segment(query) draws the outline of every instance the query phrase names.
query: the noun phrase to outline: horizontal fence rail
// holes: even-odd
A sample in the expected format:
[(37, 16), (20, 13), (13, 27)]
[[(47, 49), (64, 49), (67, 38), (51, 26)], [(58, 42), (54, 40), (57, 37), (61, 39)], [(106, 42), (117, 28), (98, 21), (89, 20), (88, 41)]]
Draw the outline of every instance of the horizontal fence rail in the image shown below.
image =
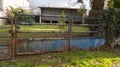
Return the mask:
[(100, 20), (97, 18), (86, 17), (78, 16), (66, 16), (64, 17), (60, 15), (41, 15), (29, 14), (16, 14), (16, 16), (36, 16), (49, 17), (61, 17), (66, 18), (70, 17), (74, 18), (83, 19), (84, 18), (94, 20)]

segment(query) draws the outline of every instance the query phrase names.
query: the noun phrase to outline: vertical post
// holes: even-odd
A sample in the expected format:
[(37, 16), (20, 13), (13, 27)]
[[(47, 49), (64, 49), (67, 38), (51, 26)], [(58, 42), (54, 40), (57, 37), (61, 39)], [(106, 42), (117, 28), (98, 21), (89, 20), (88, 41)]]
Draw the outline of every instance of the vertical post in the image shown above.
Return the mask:
[(14, 20), (13, 18), (11, 25), (12, 31), (12, 60), (14, 61), (15, 60), (16, 52), (16, 38), (17, 34), (16, 29), (16, 19), (17, 19), (15, 14)]
[(17, 38), (17, 14), (15, 14), (14, 23), (15, 36), (14, 35), (15, 43), (14, 47), (15, 57), (16, 55), (16, 50)]
[(85, 19), (86, 13), (83, 13), (82, 18), (82, 24), (85, 24)]
[(39, 10), (40, 11), (39, 14), (39, 23), (43, 22), (42, 21), (41, 17), (43, 16), (41, 16), (42, 12), (40, 7)]
[(49, 22), (52, 24), (52, 21)]
[(11, 35), (12, 43), (11, 47), (12, 53), (12, 59), (14, 62), (15, 56), (15, 49), (14, 51), (15, 47), (14, 49), (15, 43), (15, 32), (14, 27), (13, 23), (14, 25), (13, 20), (15, 19), (11, 19)]
[(68, 33), (71, 34), (72, 30), (72, 17), (69, 17), (69, 22)]
[(72, 26), (72, 17), (71, 16), (67, 17), (69, 18), (68, 31), (68, 50), (70, 50), (70, 42), (71, 38)]

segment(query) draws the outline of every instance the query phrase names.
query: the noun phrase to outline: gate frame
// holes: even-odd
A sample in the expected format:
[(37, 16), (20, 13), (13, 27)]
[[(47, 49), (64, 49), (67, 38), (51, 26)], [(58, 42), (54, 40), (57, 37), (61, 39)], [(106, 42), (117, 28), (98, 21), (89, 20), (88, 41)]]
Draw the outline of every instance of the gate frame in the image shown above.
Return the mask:
[[(73, 25), (72, 24), (74, 20), (72, 19), (87, 19), (98, 20), (100, 20), (96, 18), (82, 17), (75, 17), (71, 16), (67, 16), (63, 18), (69, 18), (68, 30), (68, 34), (69, 34), (67, 39), (68, 41), (68, 45), (67, 43), (68, 47), (68, 51), (71, 50), (70, 43), (72, 31), (72, 27)], [(13, 48), (15, 48), (14, 52), (15, 50), (15, 55), (17, 55), (16, 51), (17, 39), (17, 31), (18, 33), (17, 28), (17, 16), (43, 16), (44, 18), (45, 15), (41, 15), (27, 14), (16, 14), (14, 18), (15, 20), (15, 25), (14, 23), (15, 27), (15, 47)], [(101, 25), (97, 24), (80, 24), (80, 26), (94, 27), (99, 27)], [(97, 33), (101, 31), (91, 31), (90, 29), (89, 33)], [(56, 17), (62, 17), (60, 16), (53, 16)], [(81, 33), (80, 31), (79, 33)], [(46, 15), (46, 16), (47, 16), (48, 15)], [(50, 16), (49, 15), (49, 17), (50, 17)]]
[(4, 45), (10, 47), (11, 52), (10, 50), (10, 52), (11, 56), (10, 54), (11, 57), (7, 59), (1, 59), (0, 61), (5, 60), (14, 60), (15, 59), (14, 48), (15, 43), (14, 40), (15, 36), (14, 38), (14, 26), (13, 19), (11, 18), (4, 17), (0, 17), (0, 19), (9, 20), (10, 22), (11, 23), (9, 28), (11, 28), (11, 30), (7, 30), (10, 32), (7, 32), (11, 34), (10, 39), (11, 43), (8, 45)]

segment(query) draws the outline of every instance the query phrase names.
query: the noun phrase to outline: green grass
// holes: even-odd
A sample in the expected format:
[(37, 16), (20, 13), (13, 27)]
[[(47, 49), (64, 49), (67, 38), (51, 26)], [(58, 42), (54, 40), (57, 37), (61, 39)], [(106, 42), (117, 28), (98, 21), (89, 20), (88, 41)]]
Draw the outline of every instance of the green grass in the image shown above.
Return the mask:
[[(10, 40), (10, 38), (9, 37), (11, 37), (11, 34), (10, 33), (9, 30), (11, 30), (11, 28), (10, 25), (5, 25), (5, 26), (0, 27), (0, 40)], [(4, 28), (4, 27), (7, 27), (7, 28)], [(3, 27), (3, 28), (2, 27)]]
[[(68, 31), (68, 26), (64, 26), (54, 25), (30, 25), (32, 26), (26, 25), (20, 25), (20, 29), (21, 27), (20, 31), (45, 31), (45, 32), (49, 31), (53, 31), (57, 32), (62, 31)], [(80, 31), (89, 31), (89, 28), (88, 27), (74, 26), (73, 25), (72, 30), (73, 32)]]
[[(68, 30), (68, 26), (64, 26), (54, 25), (17, 25), (20, 26), (20, 30), (19, 28), (18, 31), (25, 32), (34, 32), (32, 33), (18, 33), (18, 38), (33, 38), (40, 37), (38, 38), (43, 37), (51, 37), (49, 38), (55, 37), (53, 38), (57, 37), (58, 38), (63, 37), (61, 38), (67, 37), (68, 33), (67, 35)], [(89, 31), (89, 28), (87, 27), (76, 26), (72, 26), (72, 32), (85, 31)], [(4, 28), (0, 29), (0, 36), (11, 36), (11, 35), (8, 31), (11, 29), (9, 28)], [(8, 40), (6, 39), (11, 40), (7, 38), (3, 38), (0, 40), (6, 40), (4, 39)], [(79, 35), (77, 34), (73, 33), (75, 34), (73, 35)], [(6, 25), (4, 26), (8, 26), (10, 25)], [(46, 32), (46, 33), (42, 33), (42, 32)], [(47, 33), (49, 32), (50, 32), (52, 33)]]
[[(18, 67), (54, 67), (52, 66), (59, 67), (119, 67), (120, 63), (120, 51), (114, 52), (114, 53), (102, 51), (91, 51), (93, 52), (89, 51), (68, 51), (70, 52), (54, 53), (49, 53), (41, 55), (33, 56), (27, 56), (23, 58), (21, 58), (17, 60), (14, 62), (17, 66)], [(8, 62), (2, 62), (1, 61), (0, 66), (1, 67), (5, 66)]]
[[(58, 32), (63, 31), (67, 32), (68, 30), (68, 26), (64, 26), (54, 25), (19, 25), (20, 27), (21, 28), (17, 30), (21, 31), (25, 32), (23, 31), (32, 32), (37, 32), (41, 31), (46, 32)], [(72, 26), (72, 32), (85, 31), (89, 31), (89, 28), (87, 27), (76, 26)], [(6, 33), (7, 35), (9, 29), (10, 31), (10, 28), (9, 28), (4, 28), (0, 29), (0, 31), (1, 34), (4, 33), (2, 34)], [(8, 25), (7, 24), (7, 26), (8, 26)]]

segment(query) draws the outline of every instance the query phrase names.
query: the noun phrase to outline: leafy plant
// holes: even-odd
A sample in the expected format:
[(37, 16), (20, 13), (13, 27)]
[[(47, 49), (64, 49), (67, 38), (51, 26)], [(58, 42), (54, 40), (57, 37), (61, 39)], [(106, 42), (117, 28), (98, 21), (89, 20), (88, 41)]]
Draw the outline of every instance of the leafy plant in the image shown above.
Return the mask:
[[(65, 24), (66, 20), (66, 16), (64, 11), (63, 10), (58, 21), (58, 23), (63, 24)], [(60, 28), (64, 28), (64, 25), (60, 25)]]
[[(18, 8), (14, 8), (11, 6), (10, 5), (10, 10), (7, 15), (9, 18), (14, 18), (16, 14), (32, 14), (32, 12), (27, 11), (19, 7)], [(33, 22), (34, 21), (34, 17), (32, 16), (24, 16), (18, 15), (17, 18), (18, 20), (16, 21), (21, 22)]]
[(108, 4), (109, 8), (120, 8), (120, 0), (110, 0)]
[(85, 22), (85, 18), (84, 17), (86, 16), (86, 12), (85, 5), (82, 5), (78, 11), (82, 16), (83, 17), (82, 21), (83, 25)]
[(100, 15), (100, 17), (99, 17), (102, 21), (100, 24), (102, 25), (101, 29), (104, 31), (103, 36), (105, 37), (108, 44), (112, 44), (110, 43), (116, 39), (116, 38), (120, 36), (120, 29), (119, 31), (120, 27), (120, 18), (119, 20), (120, 16), (120, 3), (119, 5), (120, 1), (120, 0), (110, 0), (108, 4), (109, 9), (108, 7), (108, 9), (103, 11)]
[(85, 5), (82, 5), (78, 11), (79, 13), (83, 15), (87, 13), (86, 12)]
[(63, 10), (58, 21), (60, 23), (65, 23), (66, 19), (66, 16), (64, 11)]
[(115, 38), (120, 36), (120, 29), (119, 31), (120, 27), (120, 18), (119, 20), (120, 16), (120, 9), (111, 8), (111, 9), (104, 10), (100, 15), (100, 17), (99, 18), (103, 21), (99, 24), (103, 25), (99, 28), (103, 30), (102, 36), (103, 35), (106, 39), (107, 43), (109, 44), (115, 39), (117, 39)]

